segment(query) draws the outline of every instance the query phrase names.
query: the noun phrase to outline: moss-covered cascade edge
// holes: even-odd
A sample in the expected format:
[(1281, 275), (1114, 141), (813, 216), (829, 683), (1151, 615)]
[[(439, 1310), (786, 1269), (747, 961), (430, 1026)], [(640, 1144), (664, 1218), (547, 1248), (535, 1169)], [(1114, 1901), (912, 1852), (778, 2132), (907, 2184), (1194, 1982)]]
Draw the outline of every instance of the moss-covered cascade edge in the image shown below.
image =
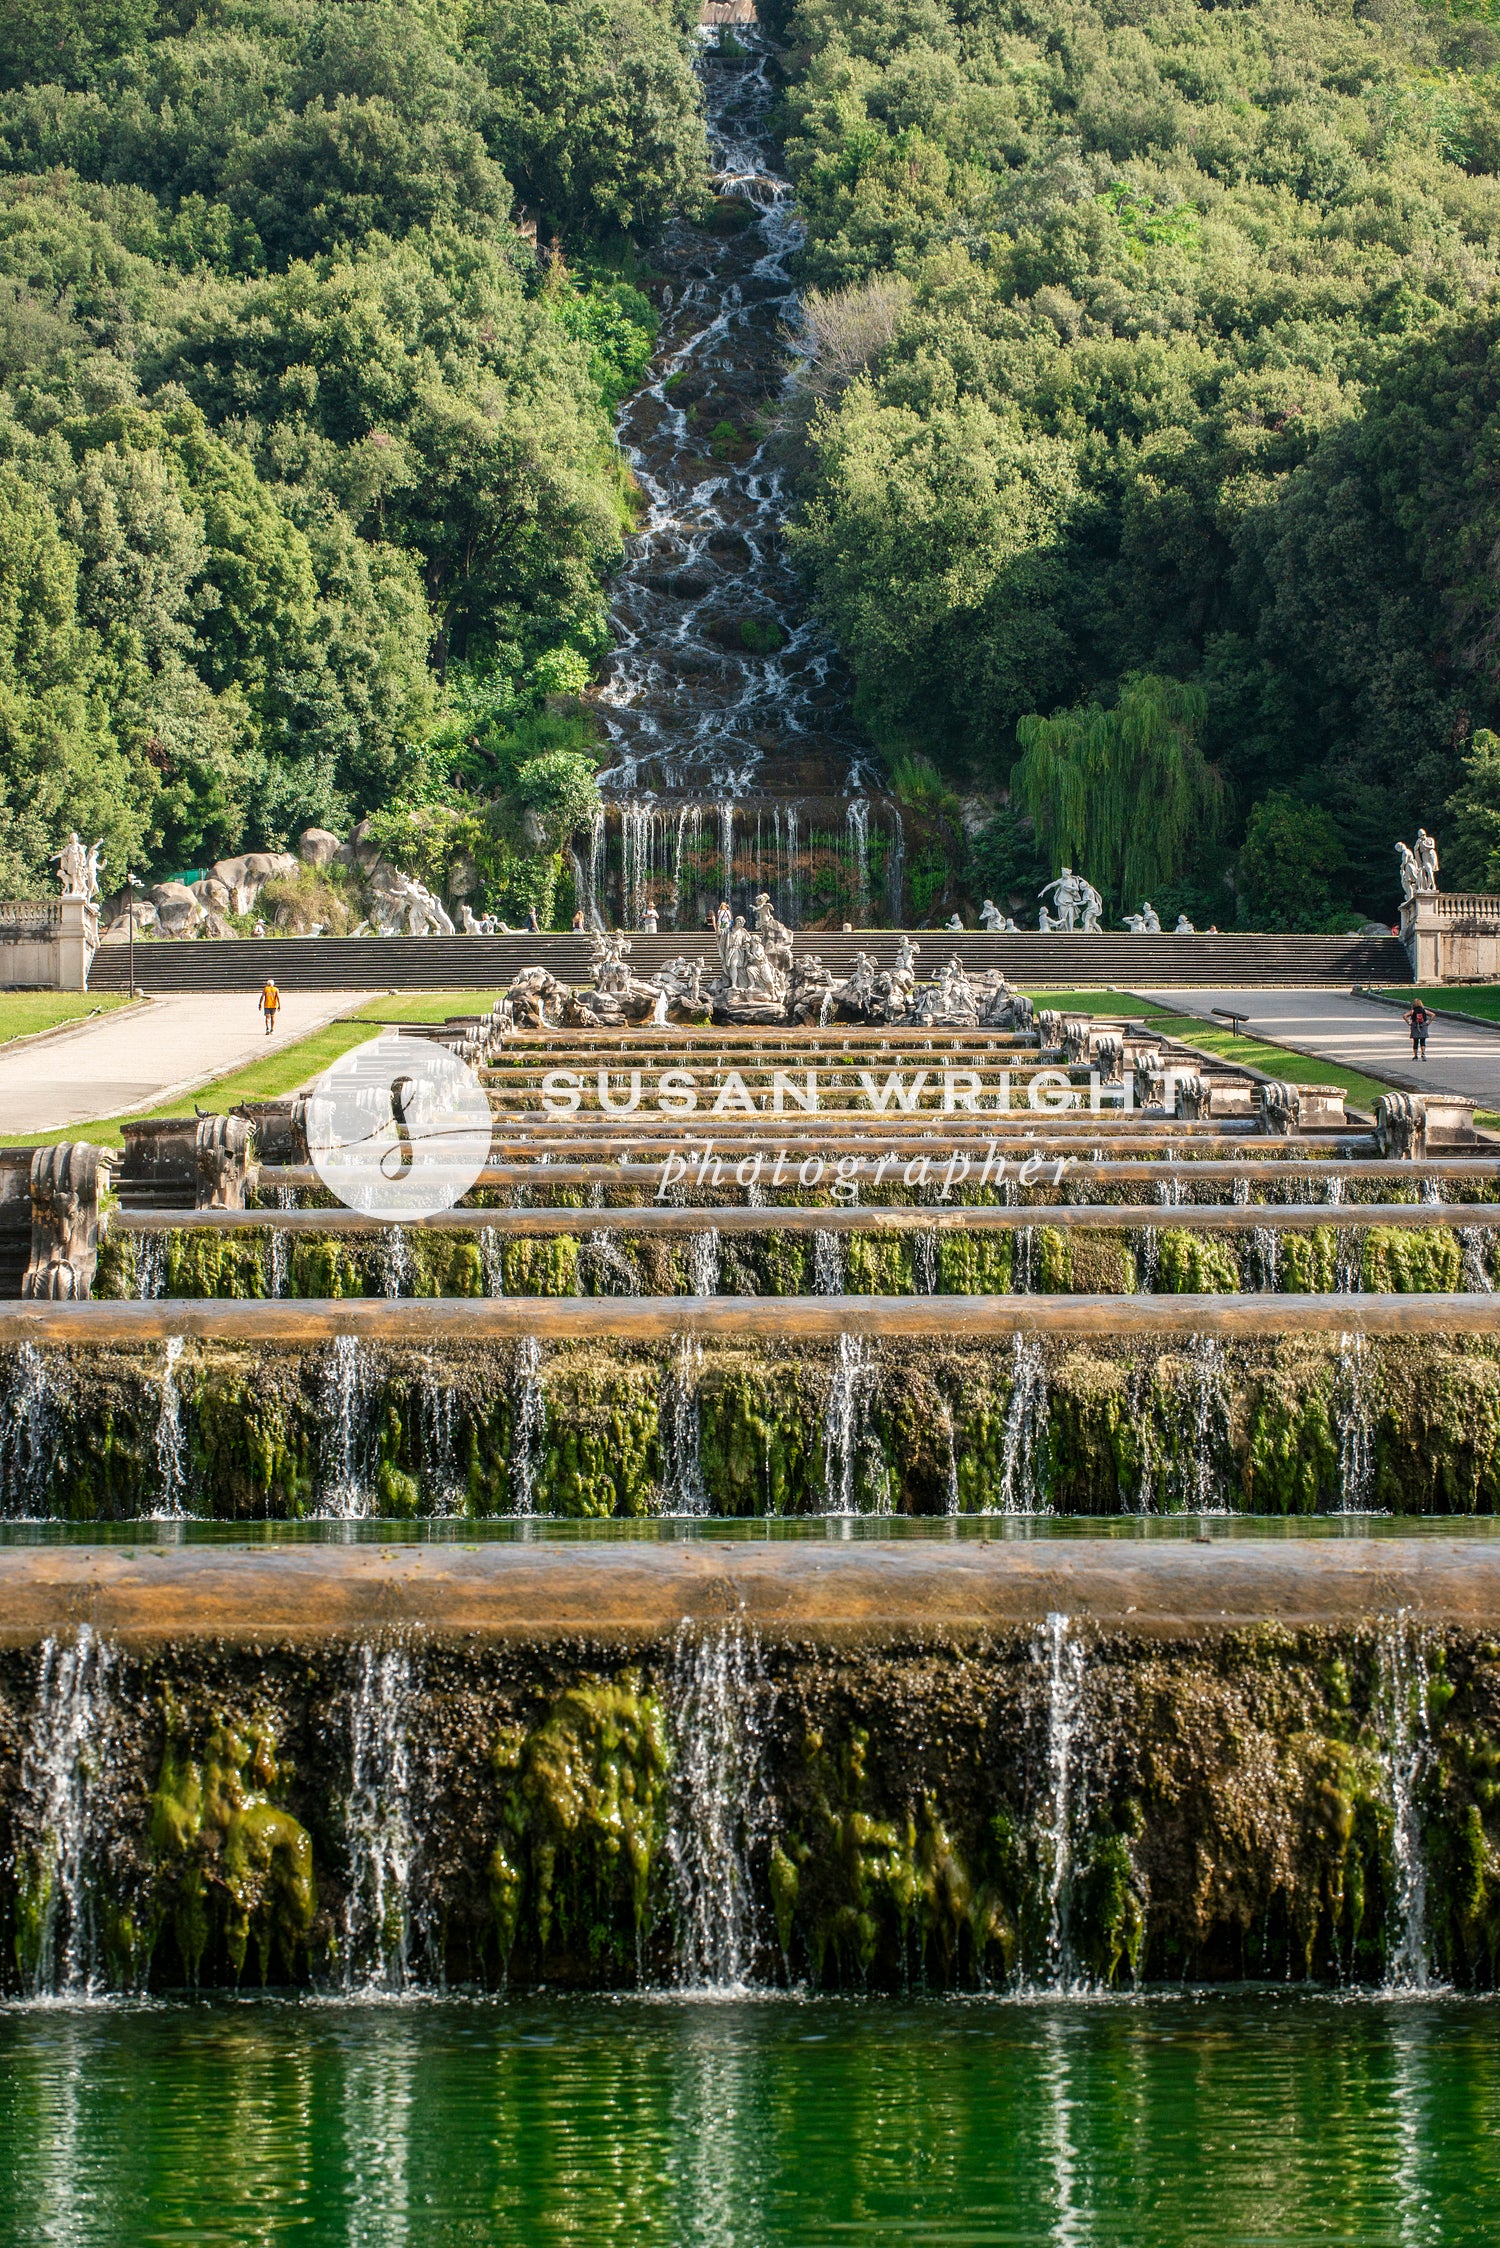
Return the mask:
[[(1381, 1984), (1411, 1951), (1397, 1857), (1415, 1846), (1426, 1876), (1419, 1963), (1460, 1987), (1494, 1988), (1500, 1975), (1500, 1643), (1475, 1634), (1423, 1634), (1397, 1620), (1293, 1635), (1271, 1624), (1191, 1646), (1112, 1640), (1077, 1650), (1074, 1789), (1060, 1802), (1051, 1736), (1053, 1681), (1045, 1633), (972, 1646), (922, 1643), (858, 1654), (749, 1645), (727, 1718), (739, 1731), (690, 1761), (680, 1754), (686, 1726), (703, 1720), (679, 1642), (608, 1660), (586, 1649), (489, 1653), (411, 1641), (401, 1651), (407, 1782), (367, 1747), (360, 1802), (351, 1785), (352, 1717), (362, 1650), (323, 1646), (232, 1651), (169, 1647), (147, 1661), (115, 1653), (78, 1774), (84, 1841), (69, 1901), (35, 1768), (39, 1714), (35, 1654), (0, 1657), (0, 1988), (33, 1991), (91, 1980), (117, 1989), (394, 1979), (627, 1987), (681, 1976), (685, 1909), (699, 1901), (738, 1914), (742, 1957), (762, 1979), (852, 1989), (1267, 1976)], [(360, 1883), (359, 1802), (401, 1833), (412, 1872), (376, 1925)], [(690, 1771), (736, 1777), (727, 1815), (748, 1889), (715, 1891)]]
[[(1436, 1293), (1492, 1282), (1496, 1249), (1487, 1228), (1467, 1240), (1446, 1225), (1339, 1232), (1335, 1224), (1277, 1236), (1218, 1232), (1168, 1224), (1153, 1232), (1048, 1226), (1043, 1208), (1034, 1227), (1018, 1232), (859, 1232), (830, 1236), (845, 1292), (858, 1295), (1059, 1293), (1329, 1292), (1353, 1282), (1373, 1293)], [(116, 1230), (102, 1242), (95, 1294), (129, 1301), (146, 1294), (204, 1300), (343, 1299), (388, 1296), (483, 1298), (692, 1294), (701, 1285), (702, 1251), (692, 1237), (633, 1234), (625, 1211), (618, 1230), (602, 1235), (519, 1236), (398, 1229), (378, 1237), (185, 1228), (147, 1236)], [(717, 1293), (780, 1297), (817, 1291), (820, 1248), (814, 1236), (771, 1228), (761, 1233), (716, 1235), (713, 1252)]]
[(223, 1520), (304, 1519), (314, 1515), (629, 1518), (684, 1511), (736, 1516), (819, 1514), (845, 1502), (859, 1512), (933, 1516), (1004, 1511), (1097, 1514), (1223, 1510), (1283, 1516), (1367, 1508), (1401, 1514), (1492, 1514), (1500, 1503), (1500, 1345), (1487, 1338), (1440, 1341), (1310, 1337), (1245, 1342), (940, 1345), (894, 1342), (770, 1351), (756, 1345), (488, 1347), (376, 1350), (349, 1340), (313, 1353), (190, 1342), (171, 1358), (159, 1350), (12, 1351), (0, 1358), (0, 1491), (8, 1517), (110, 1522), (171, 1510)]

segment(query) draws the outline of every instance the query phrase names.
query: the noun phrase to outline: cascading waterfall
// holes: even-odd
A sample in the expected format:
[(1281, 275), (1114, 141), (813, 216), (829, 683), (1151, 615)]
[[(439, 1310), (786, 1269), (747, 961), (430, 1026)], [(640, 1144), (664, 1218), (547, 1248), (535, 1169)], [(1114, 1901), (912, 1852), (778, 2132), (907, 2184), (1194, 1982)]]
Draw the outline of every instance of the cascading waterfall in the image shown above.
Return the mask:
[(1367, 1513), (1372, 1506), (1374, 1483), (1374, 1422), (1364, 1336), (1344, 1332), (1339, 1339), (1339, 1354), (1333, 1394), (1333, 1411), (1339, 1442), (1339, 1511), (1346, 1513)]
[(696, 1297), (714, 1296), (719, 1292), (721, 1272), (721, 1240), (717, 1229), (711, 1228), (692, 1236), (689, 1259), (689, 1292)]
[(845, 1332), (840, 1334), (824, 1414), (825, 1500), (828, 1513), (844, 1516), (855, 1514), (860, 1456), (865, 1453), (866, 1477), (872, 1500), (871, 1513), (889, 1512), (889, 1474), (869, 1426), (868, 1414), (878, 1373), (869, 1342), (864, 1337)]
[(57, 1426), (50, 1355), (27, 1342), (16, 1350), (0, 1423), (0, 1499), (6, 1519), (26, 1519), (43, 1514), (57, 1448)]
[(664, 1513), (701, 1518), (710, 1510), (701, 1464), (701, 1424), (699, 1390), (703, 1362), (702, 1345), (695, 1336), (685, 1335), (678, 1337), (670, 1361), (664, 1369), (661, 1412), (665, 1466), (662, 1491)]
[(1011, 1383), (1003, 1434), (1000, 1484), (995, 1509), (1004, 1514), (1047, 1512), (1048, 1500), (1040, 1478), (1048, 1413), (1046, 1370), (1042, 1349), (1036, 1338), (1017, 1333), (1012, 1344)]
[(456, 1394), (451, 1384), (435, 1378), (436, 1371), (429, 1362), (419, 1401), (419, 1423), (425, 1488), (431, 1496), (433, 1513), (440, 1516), (457, 1516), (464, 1511), (466, 1495), (465, 1480), (460, 1468), (457, 1446), (458, 1407)]
[(320, 1405), (324, 1439), (321, 1514), (334, 1519), (356, 1519), (370, 1514), (372, 1505), (366, 1463), (368, 1406), (375, 1373), (367, 1351), (356, 1336), (335, 1337), (324, 1363), (320, 1391)]
[(486, 1298), (497, 1299), (505, 1296), (503, 1250), (499, 1231), (494, 1225), (481, 1228), (479, 1242), (481, 1268)]
[(917, 1293), (930, 1295), (937, 1293), (938, 1271), (938, 1239), (935, 1231), (926, 1229), (916, 1235), (913, 1250), (913, 1272), (914, 1286)]
[(176, 1370), (184, 1350), (184, 1338), (172, 1335), (166, 1342), (160, 1390), (160, 1402), (154, 1438), (154, 1452), (158, 1483), (157, 1515), (167, 1518), (181, 1517), (186, 1480), (186, 1442)]
[(167, 1244), (163, 1234), (147, 1233), (136, 1238), (136, 1296), (139, 1301), (157, 1300), (164, 1295), (166, 1284)]
[(21, 1756), (22, 1840), (18, 1853), (19, 1871), (31, 1901), (32, 1928), (23, 1967), (32, 1996), (84, 1996), (104, 1983), (104, 1966), (99, 1924), (103, 1874), (95, 1854), (107, 1824), (100, 1806), (114, 1744), (113, 1705), (114, 1650), (85, 1624), (71, 1642), (48, 1639), (42, 1646), (33, 1721)]
[(1085, 1672), (1085, 1650), (1071, 1634), (1068, 1615), (1054, 1611), (1047, 1616), (1044, 1633), (1033, 1646), (1033, 1660), (1046, 1668), (1047, 1697), (1046, 1782), (1040, 1841), (1045, 1926), (1043, 1984), (1051, 1990), (1065, 1989), (1075, 1979), (1069, 1941), (1069, 1917), (1074, 1857), (1073, 1836), (1077, 1802), (1082, 1793), (1080, 1732)]
[(1495, 1292), (1490, 1270), (1492, 1239), (1491, 1228), (1468, 1226), (1459, 1229), (1462, 1252), (1462, 1287), (1467, 1292), (1487, 1294)]
[(379, 1651), (366, 1643), (358, 1651), (356, 1676), (349, 1692), (349, 1782), (343, 1813), (349, 1874), (342, 1921), (343, 1980), (346, 1991), (393, 1992), (406, 1988), (410, 1971), (412, 1871), (417, 1848), (412, 1815), (412, 1762), (406, 1715), (419, 1685), (409, 1651), (396, 1646)]
[(536, 1336), (524, 1337), (516, 1348), (513, 1384), (515, 1401), (510, 1463), (511, 1513), (519, 1517), (531, 1517), (536, 1513), (535, 1496), (541, 1471), (545, 1424), (545, 1400), (541, 1382), (541, 1346)]
[(383, 1294), (390, 1301), (412, 1293), (415, 1277), (415, 1268), (405, 1230), (399, 1225), (388, 1225), (380, 1235), (377, 1252), (377, 1267)]
[(1228, 1443), (1228, 1399), (1230, 1388), (1223, 1344), (1215, 1337), (1194, 1335), (1178, 1361), (1180, 1376), (1170, 1410), (1170, 1431), (1164, 1468), (1165, 1505), (1194, 1514), (1225, 1512), (1223, 1472)]
[(767, 1804), (762, 1754), (769, 1692), (754, 1633), (737, 1620), (705, 1627), (685, 1622), (677, 1633), (668, 1685), (669, 1720), (673, 1752), (671, 1806), (667, 1839), (676, 1935), (673, 1981), (685, 1990), (730, 1994), (742, 1991), (752, 1979), (760, 1937), (752, 1867), (753, 1853)]
[[(596, 700), (614, 751), (600, 784), (620, 830), (620, 914), (637, 927), (648, 901), (678, 930), (692, 925), (708, 893), (729, 898), (752, 879), (769, 889), (783, 918), (797, 924), (808, 906), (797, 858), (805, 843), (795, 799), (828, 805), (823, 821), (846, 829), (825, 839), (846, 866), (852, 913), (868, 918), (870, 805), (835, 811), (833, 801), (859, 792), (860, 757), (841, 727), (832, 652), (812, 618), (779, 532), (790, 502), (785, 472), (769, 453), (763, 420), (784, 372), (785, 341), (805, 332), (788, 264), (802, 237), (788, 182), (776, 168), (770, 128), (777, 95), (772, 52), (753, 22), (736, 26), (731, 46), (706, 29), (699, 49), (711, 166), (722, 208), (749, 207), (750, 225), (706, 230), (681, 220), (668, 227), (656, 251), (663, 319), (660, 348), (647, 383), (621, 406), (616, 434), (648, 504), (613, 591), (613, 647)], [(596, 926), (605, 900), (606, 854), (602, 813), (585, 870), (580, 856), (574, 879), (586, 920)], [(887, 855), (887, 878), (899, 883), (904, 847)], [(735, 442), (709, 442), (727, 420)]]
[(1386, 1978), (1390, 1987), (1402, 1990), (1425, 1990), (1428, 1979), (1428, 1945), (1426, 1915), (1427, 1873), (1422, 1827), (1422, 1790), (1431, 1753), (1428, 1701), (1429, 1674), (1423, 1638), (1410, 1617), (1403, 1612), (1382, 1624), (1378, 1647), (1379, 1689), (1384, 1722), (1382, 1752), (1392, 1823), (1391, 1846), (1393, 1889), (1387, 1932)]
[(842, 1236), (832, 1231), (818, 1230), (814, 1235), (813, 1273), (815, 1294), (826, 1296), (839, 1296), (845, 1292), (846, 1274), (846, 1247)]

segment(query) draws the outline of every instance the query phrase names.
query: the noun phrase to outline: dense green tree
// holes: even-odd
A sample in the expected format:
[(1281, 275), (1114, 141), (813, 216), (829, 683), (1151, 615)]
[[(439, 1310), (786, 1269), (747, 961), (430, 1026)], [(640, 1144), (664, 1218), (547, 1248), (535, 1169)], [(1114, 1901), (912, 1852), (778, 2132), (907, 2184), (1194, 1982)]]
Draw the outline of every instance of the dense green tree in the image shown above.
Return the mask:
[[(1001, 793), (1021, 718), (1095, 702), (1108, 709), (1133, 671), (1197, 683), (1206, 696), (1201, 745), (1225, 781), (1228, 833), (1238, 841), (1253, 804), (1288, 789), (1333, 815), (1349, 846), (1343, 894), (1358, 910), (1390, 910), (1392, 833), (1438, 817), (1471, 726), (1500, 720), (1493, 654), (1495, 323), (1490, 301), (1500, 274), (1500, 31), (1402, 0), (1267, 0), (1239, 10), (1154, 0), (1126, 11), (1091, 0), (965, 0), (798, 0), (776, 17), (790, 47), (789, 154), (808, 229), (805, 270), (833, 311), (787, 423), (806, 481), (799, 549), (819, 602), (855, 669), (860, 712), (890, 750), (926, 749), (963, 783)], [(1216, 850), (1205, 838), (1195, 880), (1218, 883)]]
[(1318, 931), (1350, 926), (1350, 915), (1338, 904), (1349, 860), (1337, 825), (1328, 812), (1286, 791), (1274, 791), (1251, 808), (1237, 864), (1248, 927), (1273, 931)]
[(1032, 822), (1043, 858), (1053, 874), (1065, 863), (1088, 875), (1114, 911), (1131, 909), (1181, 876), (1202, 843), (1216, 837), (1222, 789), (1197, 743), (1207, 700), (1200, 688), (1144, 674), (1125, 681), (1112, 708), (1093, 704), (1051, 716), (1027, 715), (1016, 727), (1023, 753), (1011, 773), (1011, 798)]

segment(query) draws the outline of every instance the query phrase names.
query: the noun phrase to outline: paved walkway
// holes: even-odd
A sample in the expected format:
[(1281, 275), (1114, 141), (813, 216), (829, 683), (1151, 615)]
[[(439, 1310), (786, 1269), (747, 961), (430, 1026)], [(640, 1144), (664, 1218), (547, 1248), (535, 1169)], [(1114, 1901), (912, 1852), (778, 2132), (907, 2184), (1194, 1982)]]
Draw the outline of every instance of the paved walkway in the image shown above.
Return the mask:
[(1186, 1014), (1208, 1016), (1213, 1008), (1232, 1008), (1246, 1016), (1250, 1033), (1339, 1065), (1367, 1073), (1402, 1089), (1449, 1091), (1473, 1098), (1483, 1109), (1500, 1109), (1500, 1027), (1491, 1029), (1434, 1015), (1426, 1064), (1414, 1061), (1400, 1009), (1323, 990), (1265, 989), (1153, 989), (1142, 995)]
[(285, 993), (273, 1041), (266, 1038), (254, 991), (227, 995), (164, 997), (112, 1013), (67, 1032), (24, 1045), (9, 1055), (0, 1047), (0, 1139), (22, 1132), (43, 1132), (146, 1109), (187, 1094), (206, 1083), (336, 1019), (374, 995), (360, 992)]

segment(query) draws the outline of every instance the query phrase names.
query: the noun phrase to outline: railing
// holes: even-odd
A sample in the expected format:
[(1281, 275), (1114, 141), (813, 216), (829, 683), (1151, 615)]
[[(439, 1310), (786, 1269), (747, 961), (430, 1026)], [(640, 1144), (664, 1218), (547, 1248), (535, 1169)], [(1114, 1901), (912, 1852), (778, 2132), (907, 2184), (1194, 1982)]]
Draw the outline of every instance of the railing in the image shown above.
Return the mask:
[(40, 901), (0, 901), (0, 939), (18, 934), (32, 935), (48, 932), (60, 926), (62, 918), (61, 899)]
[(1432, 897), (1432, 904), (1439, 917), (1445, 920), (1478, 922), (1487, 926), (1500, 927), (1500, 896), (1468, 893), (1439, 893)]

